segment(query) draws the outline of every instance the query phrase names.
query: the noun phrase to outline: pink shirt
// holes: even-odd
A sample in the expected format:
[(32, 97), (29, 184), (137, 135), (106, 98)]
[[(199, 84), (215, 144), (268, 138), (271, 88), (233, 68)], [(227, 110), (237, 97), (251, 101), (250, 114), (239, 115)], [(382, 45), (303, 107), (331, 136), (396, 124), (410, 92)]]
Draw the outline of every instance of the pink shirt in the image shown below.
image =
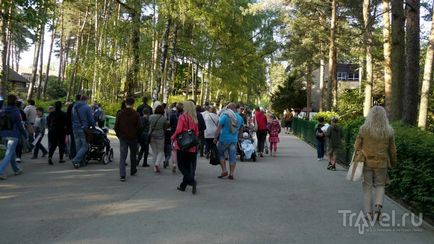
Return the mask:
[[(189, 130), (187, 129), (192, 129), (198, 138), (199, 134), (198, 124), (193, 122), (195, 121), (188, 115), (184, 113), (179, 117), (177, 125), (176, 130), (172, 136), (171, 138), (174, 142), (175, 148), (176, 150), (180, 150), (179, 146), (176, 140), (177, 135), (181, 134), (183, 132)], [(194, 153), (197, 152), (197, 147), (193, 147), (189, 149), (186, 151)]]

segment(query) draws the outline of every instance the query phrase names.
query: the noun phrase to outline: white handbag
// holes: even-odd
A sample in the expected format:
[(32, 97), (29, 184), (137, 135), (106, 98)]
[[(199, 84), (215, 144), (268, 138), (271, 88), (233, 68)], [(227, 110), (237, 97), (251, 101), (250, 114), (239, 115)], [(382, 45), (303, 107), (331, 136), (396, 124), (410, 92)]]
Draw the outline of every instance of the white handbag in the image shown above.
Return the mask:
[(351, 163), (346, 177), (348, 181), (359, 181), (362, 179), (363, 173), (364, 162), (358, 157), (356, 159), (356, 152), (354, 152), (353, 155)]

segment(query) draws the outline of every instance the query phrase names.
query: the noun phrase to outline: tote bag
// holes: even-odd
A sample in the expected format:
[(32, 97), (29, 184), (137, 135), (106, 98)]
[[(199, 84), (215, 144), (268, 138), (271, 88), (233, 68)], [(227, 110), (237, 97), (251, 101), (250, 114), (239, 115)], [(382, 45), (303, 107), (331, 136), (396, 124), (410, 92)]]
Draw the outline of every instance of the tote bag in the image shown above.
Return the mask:
[(189, 121), (187, 116), (184, 117), (187, 119), (187, 131), (184, 131), (178, 135), (177, 135), (176, 139), (181, 151), (186, 151), (191, 148), (197, 146), (199, 142), (193, 130), (189, 128)]
[(349, 168), (347, 175), (347, 180), (352, 181), (360, 181), (362, 178), (363, 174), (364, 160), (362, 160), (360, 156), (361, 152), (354, 152), (353, 154), (352, 161)]

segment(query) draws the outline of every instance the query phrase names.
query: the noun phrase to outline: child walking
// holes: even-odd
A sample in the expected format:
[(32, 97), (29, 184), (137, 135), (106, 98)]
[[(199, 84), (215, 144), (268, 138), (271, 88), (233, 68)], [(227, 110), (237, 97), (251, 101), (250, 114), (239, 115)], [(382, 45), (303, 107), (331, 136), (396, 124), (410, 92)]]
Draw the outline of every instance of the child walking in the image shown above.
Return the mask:
[(272, 156), (276, 157), (277, 149), (277, 143), (279, 143), (279, 134), (281, 131), (281, 126), (278, 120), (275, 115), (272, 115), (272, 120), (268, 125), (269, 138), (270, 148), (270, 156)]
[(44, 136), (45, 132), (46, 125), (46, 121), (44, 116), (44, 112), (43, 108), (37, 108), (37, 118), (36, 118), (34, 126), (35, 130), (35, 141), (33, 142), (35, 145), (33, 153), (33, 157), (30, 159), (35, 159), (39, 156), (38, 155), (40, 149), (42, 152), (42, 157), (45, 157), (48, 152), (46, 148), (42, 145), (42, 140)]

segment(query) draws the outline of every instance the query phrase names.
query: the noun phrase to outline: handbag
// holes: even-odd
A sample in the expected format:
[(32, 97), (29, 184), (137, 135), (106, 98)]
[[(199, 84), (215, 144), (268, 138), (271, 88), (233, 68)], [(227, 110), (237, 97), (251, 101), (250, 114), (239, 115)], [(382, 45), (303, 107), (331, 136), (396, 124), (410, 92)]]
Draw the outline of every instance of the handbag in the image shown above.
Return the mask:
[(213, 143), (210, 147), (210, 159), (209, 163), (212, 165), (217, 166), (215, 165), (220, 165), (220, 162), (218, 149), (216, 145), (214, 144)]
[(181, 151), (185, 151), (193, 147), (197, 146), (199, 142), (194, 132), (189, 126), (189, 121), (187, 116), (184, 117), (187, 118), (187, 127), (188, 127), (186, 131), (184, 131), (176, 136), (176, 139), (179, 147)]
[(362, 151), (357, 151), (353, 153), (352, 161), (350, 165), (349, 169), (346, 176), (347, 180), (352, 181), (359, 181), (361, 180), (363, 175), (364, 161), (363, 154), (360, 152)]
[(93, 130), (90, 127), (84, 128), (83, 127), (83, 123), (80, 115), (78, 111), (78, 110), (77, 106), (75, 109), (80, 123), (82, 128), (83, 128), (84, 133), (85, 133), (85, 138), (88, 143), (92, 142), (94, 138)]

